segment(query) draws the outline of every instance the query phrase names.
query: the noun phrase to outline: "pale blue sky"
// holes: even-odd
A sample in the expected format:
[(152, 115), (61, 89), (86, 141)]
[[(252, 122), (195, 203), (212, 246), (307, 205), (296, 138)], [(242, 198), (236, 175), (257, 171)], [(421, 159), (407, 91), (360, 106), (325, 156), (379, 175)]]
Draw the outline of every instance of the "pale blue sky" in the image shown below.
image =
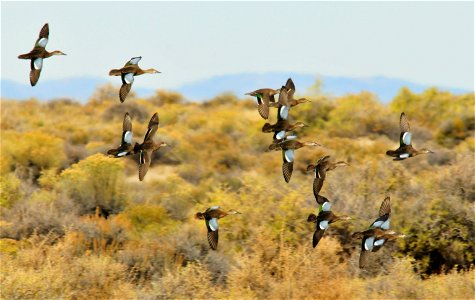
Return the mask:
[(474, 2), (223, 2), (25, 2), (1, 2), (1, 78), (28, 83), (29, 63), (16, 58), (19, 54), (28, 52), (32, 47), (43, 24), (50, 23), (50, 39), (47, 49), (51, 51), (58, 49), (69, 55), (62, 57), (53, 57), (46, 61), (41, 80), (86, 76), (106, 78), (110, 69), (120, 67), (133, 56), (142, 56), (141, 67), (159, 69), (163, 74), (141, 76), (133, 85), (154, 88), (174, 88), (187, 83), (217, 75), (251, 72), (280, 71), (342, 76), (365, 77), (380, 75), (404, 79), (425, 84), (456, 87), (473, 90), (474, 74)]

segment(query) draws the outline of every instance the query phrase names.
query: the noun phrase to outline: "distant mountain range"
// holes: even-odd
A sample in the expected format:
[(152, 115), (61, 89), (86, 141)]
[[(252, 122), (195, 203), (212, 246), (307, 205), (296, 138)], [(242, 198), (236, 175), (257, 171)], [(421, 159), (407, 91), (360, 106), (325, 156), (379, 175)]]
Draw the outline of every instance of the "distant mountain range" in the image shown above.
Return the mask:
[[(320, 92), (330, 95), (339, 96), (350, 93), (358, 93), (362, 91), (368, 91), (377, 95), (382, 102), (387, 103), (395, 96), (402, 87), (406, 87), (416, 93), (422, 92), (431, 86), (403, 80), (379, 76), (366, 78), (357, 78), (334, 76), (319, 76), (307, 74), (276, 72), (269, 73), (246, 73), (218, 76), (184, 85), (173, 90), (181, 93), (188, 99), (194, 101), (201, 101), (212, 98), (220, 93), (229, 92), (241, 97), (247, 92), (263, 87), (278, 88), (291, 76), (297, 88), (297, 94), (304, 94), (318, 79), (321, 83)], [(9, 80), (1, 80), (1, 98), (22, 100), (34, 97), (43, 101), (61, 98), (71, 98), (81, 102), (86, 102), (92, 95), (97, 87), (108, 83), (108, 81), (100, 78), (80, 77), (58, 80), (40, 81), (37, 86), (32, 87), (27, 83), (20, 83)], [(155, 89), (134, 87), (136, 94), (141, 97), (146, 97), (154, 95)], [(456, 94), (461, 94), (474, 92), (462, 89), (436, 86), (442, 90), (446, 90)]]

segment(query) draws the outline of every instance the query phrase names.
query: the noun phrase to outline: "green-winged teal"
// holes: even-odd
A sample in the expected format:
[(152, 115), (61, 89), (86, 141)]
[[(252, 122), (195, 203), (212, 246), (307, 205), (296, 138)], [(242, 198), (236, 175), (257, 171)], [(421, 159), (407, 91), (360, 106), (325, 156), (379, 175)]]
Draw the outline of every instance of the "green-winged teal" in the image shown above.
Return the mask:
[(307, 166), (307, 172), (312, 171), (314, 172), (315, 176), (313, 183), (313, 192), (317, 200), (317, 198), (319, 193), (323, 185), (326, 176), (326, 172), (334, 169), (341, 166), (349, 166), (349, 164), (343, 161), (333, 162), (330, 161), (330, 156), (324, 156), (318, 160), (316, 165), (311, 164)]
[(257, 98), (258, 106), (258, 111), (261, 117), (265, 119), (268, 119), (269, 115), (269, 103), (271, 102), (275, 102), (275, 98), (274, 96), (279, 93), (279, 89), (276, 90), (268, 88), (263, 88), (265, 89), (260, 89), (244, 94), (247, 95), (252, 96)]
[(30, 67), (30, 82), (31, 86), (35, 86), (39, 79), (43, 64), (43, 59), (48, 58), (54, 55), (67, 55), (61, 51), (57, 50), (50, 52), (48, 52), (45, 48), (48, 42), (49, 36), (49, 26), (47, 22), (42, 28), (40, 32), (39, 37), (36, 42), (34, 47), (29, 53), (20, 55), (17, 57), (20, 59), (27, 59), (31, 60)]
[(109, 73), (110, 76), (121, 76), (122, 81), (122, 85), (120, 89), (119, 97), (121, 102), (124, 102), (127, 96), (131, 89), (132, 85), (134, 81), (134, 76), (138, 76), (146, 73), (150, 74), (161, 73), (161, 72), (153, 68), (144, 70), (139, 67), (138, 64), (142, 57), (134, 57), (127, 62), (121, 69), (112, 69)]
[(205, 212), (201, 213), (201, 212), (196, 213), (195, 217), (199, 219), (204, 219), (206, 224), (207, 230), (207, 236), (209, 244), (212, 250), (216, 250), (218, 245), (218, 231), (219, 227), (218, 223), (218, 219), (222, 218), (228, 215), (237, 214), (241, 214), (234, 210), (224, 211), (220, 209), (220, 206), (213, 206), (208, 208)]
[(391, 211), (390, 204), (390, 197), (386, 197), (382, 203), (379, 211), (379, 215), (377, 219), (372, 223), (369, 229), (361, 232), (356, 232), (352, 235), (354, 239), (355, 238), (362, 238), (361, 251), (359, 262), (359, 267), (363, 269), (366, 265), (370, 254), (369, 253), (378, 251), (387, 241), (391, 241), (401, 237), (405, 237), (405, 235), (399, 234), (389, 229), (390, 225), (390, 215)]
[(309, 214), (307, 221), (311, 222), (316, 224), (316, 228), (313, 237), (313, 247), (315, 248), (318, 244), (320, 240), (323, 236), (325, 232), (328, 228), (330, 224), (340, 220), (351, 220), (352, 218), (348, 216), (337, 216), (332, 212), (330, 210), (331, 205), (327, 200), (320, 206), (318, 216), (314, 214)]
[(123, 125), (123, 131), (122, 136), (121, 143), (119, 147), (115, 149), (111, 149), (107, 151), (107, 154), (112, 157), (121, 157), (136, 153), (134, 151), (134, 146), (132, 143), (132, 139), (133, 135), (132, 130), (132, 125), (131, 118), (128, 112), (124, 114)]
[(404, 112), (402, 112), (400, 118), (400, 132), (401, 130), (400, 139), (400, 147), (395, 150), (388, 150), (386, 153), (387, 155), (396, 158), (393, 160), (401, 160), (421, 154), (429, 153), (433, 153), (432, 151), (425, 148), (418, 150), (414, 149), (411, 144), (412, 136), (410, 129), (409, 123), (406, 117)]
[(284, 178), (287, 183), (289, 182), (293, 171), (294, 151), (305, 146), (321, 146), (318, 143), (309, 141), (310, 142), (301, 142), (296, 140), (297, 136), (287, 136), (282, 142), (278, 143), (273, 143), (269, 146), (269, 150), (282, 150), (282, 154), (283, 160), (282, 170)]

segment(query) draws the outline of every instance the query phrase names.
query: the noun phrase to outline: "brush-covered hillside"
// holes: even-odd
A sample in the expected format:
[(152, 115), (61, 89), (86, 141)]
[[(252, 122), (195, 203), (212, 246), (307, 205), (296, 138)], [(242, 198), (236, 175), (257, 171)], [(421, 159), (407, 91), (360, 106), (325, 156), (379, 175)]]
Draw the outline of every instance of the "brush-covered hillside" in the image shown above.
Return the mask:
[[(118, 87), (103, 86), (84, 105), (65, 99), (47, 102), (2, 100), (1, 105), (0, 290), (2, 299), (366, 299), (474, 299), (475, 228), (474, 219), (475, 185), (474, 163), (475, 137), (474, 94), (457, 96), (431, 88), (418, 95), (405, 88), (387, 105), (383, 105), (370, 92), (330, 99), (317, 93), (306, 95), (313, 102), (298, 105), (290, 110), (291, 122), (302, 121), (309, 125), (298, 132), (300, 141), (317, 141), (323, 147), (305, 147), (296, 151), (292, 178), (287, 185), (282, 177), (282, 152), (267, 150), (273, 134), (260, 132), (265, 121), (259, 116), (255, 101), (224, 94), (202, 103), (186, 102), (181, 95), (159, 90), (153, 98), (141, 99), (130, 95), (123, 105), (118, 101)], [(144, 182), (138, 180), (138, 157), (109, 158), (104, 153), (120, 144), (124, 112), (132, 116), (134, 140), (141, 142), (151, 116), (158, 111), (160, 122), (155, 140), (166, 142), (169, 146), (156, 151)], [(312, 248), (313, 223), (307, 223), (307, 216), (318, 208), (312, 191), (313, 174), (306, 171), (307, 166), (325, 155), (351, 165), (328, 172), (320, 194), (331, 200), (334, 214), (351, 216), (354, 220), (332, 223), (316, 249)], [(407, 237), (389, 243), (372, 255), (368, 268), (358, 269), (361, 241), (351, 238), (353, 232), (365, 230), (378, 215), (379, 206), (386, 195), (391, 197), (391, 228)], [(395, 162), (384, 153), (399, 146), (399, 116), (404, 110), (410, 122), (414, 148), (429, 148), (435, 152)], [(195, 218), (195, 213), (214, 205), (242, 212), (219, 220), (219, 245), (217, 251), (210, 250), (205, 222)], [(275, 123), (275, 109), (271, 108), (270, 122)]]

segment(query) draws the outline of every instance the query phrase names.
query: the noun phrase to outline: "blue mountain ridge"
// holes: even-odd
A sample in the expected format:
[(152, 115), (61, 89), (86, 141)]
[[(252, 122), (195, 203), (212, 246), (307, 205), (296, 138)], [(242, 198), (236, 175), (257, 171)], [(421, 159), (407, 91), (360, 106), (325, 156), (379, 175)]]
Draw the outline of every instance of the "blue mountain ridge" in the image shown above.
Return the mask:
[[(318, 79), (321, 83), (320, 92), (334, 96), (339, 96), (350, 93), (358, 93), (362, 91), (368, 91), (375, 94), (382, 102), (386, 103), (392, 100), (402, 87), (406, 87), (417, 94), (432, 86), (381, 76), (362, 78), (357, 78), (337, 76), (324, 76), (286, 72), (269, 72), (267, 73), (245, 73), (217, 76), (187, 84), (171, 90), (182, 93), (186, 99), (193, 101), (201, 101), (212, 98), (221, 93), (227, 92), (236, 94), (240, 98), (246, 93), (263, 87), (278, 88), (290, 77), (294, 80), (297, 90), (296, 94), (304, 94)], [(78, 77), (58, 80), (46, 80), (33, 87), (26, 83), (20, 83), (9, 80), (1, 79), (1, 98), (20, 100), (34, 98), (44, 101), (61, 98), (70, 98), (84, 103), (92, 96), (97, 87), (108, 83), (109, 81), (103, 79), (90, 77)], [(148, 97), (156, 94), (154, 89), (133, 86), (133, 90), (140, 97)], [(473, 92), (463, 89), (437, 86), (438, 89), (449, 91), (455, 94), (461, 94)]]

